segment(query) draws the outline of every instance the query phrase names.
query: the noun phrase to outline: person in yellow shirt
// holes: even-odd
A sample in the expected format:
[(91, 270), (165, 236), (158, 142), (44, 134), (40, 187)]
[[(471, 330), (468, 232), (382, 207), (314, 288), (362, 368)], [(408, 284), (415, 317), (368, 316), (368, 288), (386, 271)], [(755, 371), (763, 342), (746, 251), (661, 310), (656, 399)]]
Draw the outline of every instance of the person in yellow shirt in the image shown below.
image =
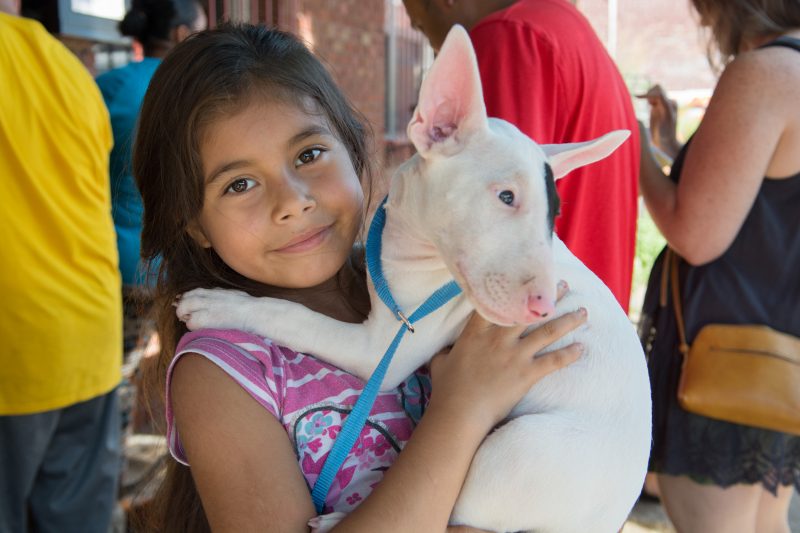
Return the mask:
[(112, 137), (109, 118), (99, 90), (82, 64), (38, 23), (18, 16), (19, 0), (0, 0), (0, 271), (0, 516), (0, 531), (12, 533), (30, 531), (107, 532), (115, 503), (120, 466), (120, 417), (116, 388), (120, 381), (122, 349), (121, 287), (111, 210), (108, 168)]

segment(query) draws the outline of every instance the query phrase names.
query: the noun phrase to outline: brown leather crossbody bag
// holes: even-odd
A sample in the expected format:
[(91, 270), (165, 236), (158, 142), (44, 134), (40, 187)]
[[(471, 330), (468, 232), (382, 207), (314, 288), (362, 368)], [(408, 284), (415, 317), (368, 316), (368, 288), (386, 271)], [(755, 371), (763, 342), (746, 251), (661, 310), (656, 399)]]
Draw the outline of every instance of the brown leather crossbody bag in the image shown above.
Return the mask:
[(800, 435), (800, 339), (762, 325), (743, 325), (709, 324), (700, 330), (690, 347), (686, 341), (678, 277), (678, 255), (668, 248), (661, 280), (661, 298), (664, 305), (668, 275), (683, 361), (678, 389), (678, 402), (685, 410), (708, 417), (740, 424)]

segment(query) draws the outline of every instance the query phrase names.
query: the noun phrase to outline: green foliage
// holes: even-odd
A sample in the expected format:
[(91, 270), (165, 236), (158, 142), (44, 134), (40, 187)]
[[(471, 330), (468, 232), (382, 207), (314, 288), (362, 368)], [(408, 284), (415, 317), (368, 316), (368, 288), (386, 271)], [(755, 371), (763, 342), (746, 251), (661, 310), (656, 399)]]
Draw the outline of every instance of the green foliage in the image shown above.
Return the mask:
[(666, 243), (643, 204), (639, 210), (637, 230), (630, 312), (631, 317), (636, 319), (640, 310), (644, 293), (652, 266), (656, 258)]

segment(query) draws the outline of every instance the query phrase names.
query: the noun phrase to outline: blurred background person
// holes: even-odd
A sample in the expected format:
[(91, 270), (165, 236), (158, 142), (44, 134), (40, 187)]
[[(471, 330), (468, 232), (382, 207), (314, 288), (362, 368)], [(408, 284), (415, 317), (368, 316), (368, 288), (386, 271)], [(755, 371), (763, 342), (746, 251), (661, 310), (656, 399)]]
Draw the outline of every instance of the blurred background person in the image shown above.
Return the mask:
[[(760, 324), (800, 337), (800, 174), (800, 2), (786, 0), (692, 0), (702, 25), (712, 32), (711, 60), (725, 66), (697, 132), (678, 152), (668, 178), (651, 155), (646, 129), (642, 128), (642, 159), (640, 188), (652, 217), (671, 248), (682, 257), (679, 272), (688, 344), (705, 324)], [(788, 511), (793, 487), (800, 487), (800, 437), (704, 417), (684, 411), (676, 400), (682, 360), (670, 297), (665, 308), (659, 308), (659, 286), (665, 258), (662, 251), (652, 271), (643, 310), (644, 332), (655, 319), (655, 337), (650, 339), (649, 363), (654, 399), (654, 442), (650, 470), (657, 472), (662, 501), (678, 532), (789, 532)], [(679, 146), (675, 138), (675, 108), (658, 86), (646, 95), (652, 106), (651, 129), (660, 150), (673, 155)]]
[(141, 300), (135, 289), (148, 285), (147, 268), (140, 259), (140, 237), (142, 221), (142, 201), (131, 173), (131, 152), (133, 135), (143, 97), (152, 76), (162, 59), (173, 46), (195, 32), (207, 28), (207, 19), (202, 8), (196, 0), (134, 0), (131, 8), (119, 24), (119, 32), (140, 42), (144, 55), (144, 59), (104, 73), (96, 79), (110, 115), (114, 139), (110, 162), (112, 209), (120, 260), (119, 265), (122, 278), (126, 318), (125, 339), (126, 353), (135, 346), (140, 335), (141, 313), (137, 312)]
[[(110, 114), (114, 143), (110, 159), (111, 201), (119, 255), (119, 267), (122, 279), (123, 319), (124, 381), (120, 391), (124, 428), (130, 428), (133, 421), (147, 431), (149, 424), (145, 409), (135, 409), (135, 403), (144, 399), (136, 397), (136, 373), (140, 359), (155, 334), (154, 322), (148, 318), (150, 305), (149, 288), (154, 282), (157, 265), (146, 265), (140, 258), (140, 239), (143, 211), (142, 199), (131, 174), (131, 154), (134, 132), (143, 98), (152, 76), (162, 59), (173, 46), (190, 35), (207, 27), (207, 20), (204, 10), (196, 0), (134, 0), (129, 10), (119, 24), (119, 33), (135, 40), (141, 47), (145, 58), (102, 74), (96, 80)], [(130, 420), (134, 413), (138, 413), (135, 421)]]
[(107, 532), (116, 500), (120, 452), (120, 420), (117, 394), (122, 356), (120, 279), (111, 210), (108, 170), (112, 136), (108, 113), (93, 79), (78, 59), (38, 23), (18, 16), (19, 1), (1, 0), (0, 5), (0, 167), (0, 293), (4, 298), (0, 310), (0, 444), (0, 531), (12, 533), (43, 532)]

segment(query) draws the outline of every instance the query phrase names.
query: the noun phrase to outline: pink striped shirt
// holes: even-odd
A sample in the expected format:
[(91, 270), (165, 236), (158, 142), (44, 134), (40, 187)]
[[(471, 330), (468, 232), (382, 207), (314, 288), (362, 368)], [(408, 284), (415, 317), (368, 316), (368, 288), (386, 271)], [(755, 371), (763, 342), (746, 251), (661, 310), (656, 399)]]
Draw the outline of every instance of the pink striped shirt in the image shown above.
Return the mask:
[[(174, 422), (170, 398), (171, 371), (182, 354), (194, 353), (204, 356), (224, 370), (262, 406), (282, 423), (295, 450), (299, 465), (309, 487), (313, 487), (344, 419), (351, 410), (364, 386), (363, 381), (313, 357), (274, 344), (267, 339), (235, 330), (201, 330), (186, 334), (179, 343), (167, 377), (167, 434), (170, 452), (177, 461), (188, 465)], [(426, 371), (419, 370), (396, 389), (379, 394), (360, 436), (337, 475), (328, 495), (324, 512), (350, 512), (372, 491), (408, 440), (414, 427), (421, 417), (430, 394), (430, 379)]]

